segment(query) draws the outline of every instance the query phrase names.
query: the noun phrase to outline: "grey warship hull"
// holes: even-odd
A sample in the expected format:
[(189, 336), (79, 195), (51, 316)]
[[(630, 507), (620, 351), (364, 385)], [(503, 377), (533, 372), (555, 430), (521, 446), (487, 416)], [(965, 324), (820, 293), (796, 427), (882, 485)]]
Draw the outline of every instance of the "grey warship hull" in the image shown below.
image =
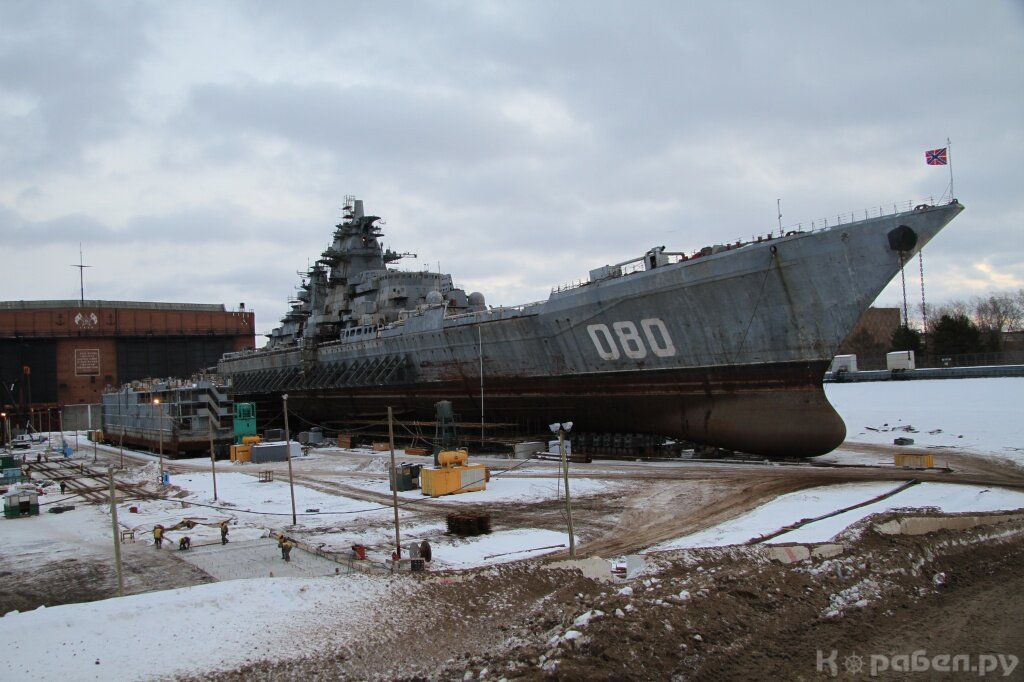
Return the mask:
[[(391, 319), (352, 316), (330, 332), (338, 338), (312, 340), (298, 333), (276, 348), (225, 355), (218, 368), (237, 398), (288, 392), (290, 408), (315, 421), (383, 414), (390, 405), (398, 413), (430, 419), (436, 400), (451, 400), (467, 422), (482, 419), (538, 427), (551, 422), (573, 420), (577, 430), (658, 434), (771, 457), (816, 456), (836, 448), (845, 438), (845, 425), (824, 396), (822, 377), (843, 338), (904, 263), (964, 208), (956, 201), (809, 231), (708, 250), (688, 257), (655, 249), (633, 262), (596, 269), (586, 284), (552, 292), (546, 301), (515, 307), (460, 306), (446, 290)], [(328, 281), (356, 294), (349, 272)]]

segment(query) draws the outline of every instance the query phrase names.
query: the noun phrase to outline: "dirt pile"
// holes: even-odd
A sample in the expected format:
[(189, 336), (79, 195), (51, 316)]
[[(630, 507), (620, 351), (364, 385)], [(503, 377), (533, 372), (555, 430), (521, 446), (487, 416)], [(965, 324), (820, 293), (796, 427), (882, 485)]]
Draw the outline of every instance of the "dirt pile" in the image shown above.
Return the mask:
[(924, 650), (934, 671), (941, 671), (945, 655), (966, 655), (975, 667), (989, 653), (998, 667), (989, 675), (1002, 677), (1024, 645), (1024, 623), (1011, 615), (1024, 606), (1024, 579), (1016, 569), (1024, 556), (1024, 523), (954, 533), (942, 532), (919, 537), (884, 536), (867, 529), (839, 556), (784, 565), (771, 561), (763, 547), (744, 547), (680, 551), (655, 557), (643, 576), (628, 582), (607, 583), (584, 578), (578, 571), (552, 570), (533, 562), (449, 575), (430, 575), (396, 590), (390, 604), (354, 638), (338, 632), (339, 649), (320, 656), (279, 664), (265, 663), (203, 679), (492, 679), (637, 680), (828, 679), (875, 675), (877, 679), (905, 679), (911, 654)]

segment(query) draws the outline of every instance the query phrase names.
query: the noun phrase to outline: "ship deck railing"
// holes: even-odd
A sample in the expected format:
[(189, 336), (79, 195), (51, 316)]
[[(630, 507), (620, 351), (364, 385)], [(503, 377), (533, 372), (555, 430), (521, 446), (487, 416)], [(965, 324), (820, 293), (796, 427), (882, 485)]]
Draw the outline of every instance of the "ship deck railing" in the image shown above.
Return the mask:
[(446, 323), (463, 324), (472, 324), (520, 317), (535, 314), (533, 309), (542, 305), (545, 301), (538, 301), (520, 305), (493, 307), (485, 310), (454, 314), (444, 318)]
[[(923, 206), (931, 207), (937, 205), (933, 196), (918, 200), (912, 199), (901, 202), (894, 202), (890, 211), (888, 204), (838, 214), (834, 219), (830, 217), (814, 219), (809, 222), (801, 222), (783, 228), (759, 235), (753, 235), (750, 240), (736, 239), (715, 247), (720, 249), (708, 254), (709, 247), (697, 250), (688, 256), (673, 254), (669, 264), (688, 261), (758, 243), (800, 234), (807, 234), (829, 230), (853, 223), (912, 211)], [(622, 270), (616, 277), (646, 271), (645, 259), (647, 254), (621, 264)], [(555, 294), (589, 285), (594, 281), (581, 279), (551, 288), (551, 293)], [(948, 198), (940, 197), (940, 202)]]

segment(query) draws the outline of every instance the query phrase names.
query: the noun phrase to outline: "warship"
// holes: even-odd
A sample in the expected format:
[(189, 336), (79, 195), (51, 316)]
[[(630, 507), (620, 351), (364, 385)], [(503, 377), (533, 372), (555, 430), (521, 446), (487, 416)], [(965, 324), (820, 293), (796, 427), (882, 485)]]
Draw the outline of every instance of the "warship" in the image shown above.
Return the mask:
[(836, 448), (845, 438), (845, 424), (824, 395), (822, 378), (843, 339), (900, 268), (964, 208), (956, 199), (944, 204), (920, 204), (842, 223), (796, 230), (684, 253), (656, 246), (637, 258), (592, 269), (586, 282), (553, 289), (547, 300), (518, 306), (488, 307), (482, 294), (457, 288), (449, 274), (389, 267), (404, 255), (382, 247), (380, 217), (365, 214), (362, 201), (346, 196), (343, 218), (321, 258), (306, 271), (288, 312), (262, 349), (224, 354), (216, 370), (237, 400), (266, 400), (287, 392), (291, 410), (314, 422), (381, 417), (389, 408), (408, 419), (432, 419), (437, 401), (450, 400), (463, 419), (518, 425), (524, 433), (546, 431), (548, 423), (574, 421), (576, 431), (651, 434), (773, 458), (818, 456)]

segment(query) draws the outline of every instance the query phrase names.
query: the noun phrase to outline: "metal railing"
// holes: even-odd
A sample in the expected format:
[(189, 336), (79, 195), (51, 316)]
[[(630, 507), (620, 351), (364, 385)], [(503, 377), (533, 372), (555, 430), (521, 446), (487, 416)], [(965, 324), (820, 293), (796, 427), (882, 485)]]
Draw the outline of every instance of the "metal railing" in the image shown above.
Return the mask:
[[(700, 258), (724, 251), (733, 250), (748, 245), (796, 235), (823, 231), (856, 222), (912, 211), (918, 207), (936, 205), (933, 196), (919, 200), (912, 199), (900, 202), (893, 202), (891, 212), (888, 205), (866, 208), (861, 211), (853, 211), (837, 214), (835, 218), (819, 218), (806, 222), (800, 222), (777, 230), (771, 230), (766, 233), (752, 235), (749, 241), (738, 238), (719, 245), (721, 250), (710, 254), (706, 252), (709, 247), (697, 250), (685, 257), (674, 255), (669, 257), (674, 259), (670, 263)], [(619, 277), (645, 270), (644, 256), (640, 256), (622, 267)], [(588, 285), (591, 281), (581, 279), (553, 287), (550, 292), (554, 294), (579, 288)]]

